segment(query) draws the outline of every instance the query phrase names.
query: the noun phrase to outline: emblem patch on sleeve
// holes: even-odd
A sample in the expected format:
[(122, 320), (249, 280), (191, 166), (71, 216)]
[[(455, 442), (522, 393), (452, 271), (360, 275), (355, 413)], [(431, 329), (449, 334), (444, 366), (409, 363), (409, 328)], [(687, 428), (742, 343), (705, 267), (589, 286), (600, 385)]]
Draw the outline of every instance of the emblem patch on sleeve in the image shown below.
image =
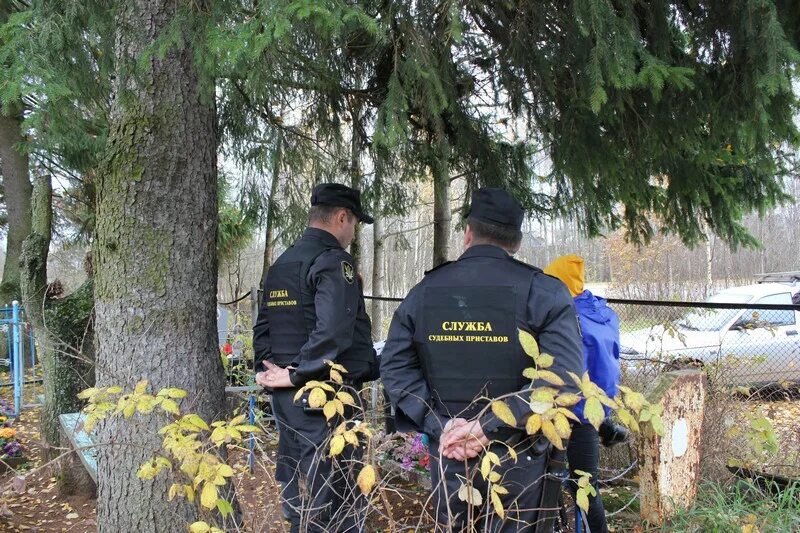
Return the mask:
[(342, 261), (342, 270), (343, 276), (348, 283), (351, 284), (354, 282), (355, 276), (354, 267), (350, 263), (346, 261)]

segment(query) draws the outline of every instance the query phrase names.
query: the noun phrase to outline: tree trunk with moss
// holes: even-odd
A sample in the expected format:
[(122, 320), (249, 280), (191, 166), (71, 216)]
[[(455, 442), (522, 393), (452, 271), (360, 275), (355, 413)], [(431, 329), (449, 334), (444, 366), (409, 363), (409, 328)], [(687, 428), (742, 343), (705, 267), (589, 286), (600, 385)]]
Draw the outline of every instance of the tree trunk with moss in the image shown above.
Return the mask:
[(44, 444), (42, 451), (45, 459), (49, 460), (60, 454), (59, 447), (70, 445), (60, 441), (59, 422), (58, 418), (60, 414), (78, 411), (82, 406), (77, 397), (78, 392), (94, 384), (91, 320), (93, 302), (91, 281), (87, 282), (69, 297), (53, 301), (47, 301), (47, 260), (52, 228), (52, 187), (50, 175), (43, 175), (35, 178), (32, 201), (32, 229), (22, 246), (20, 281), (23, 305), (36, 334), (39, 356), (44, 370), (44, 392), (45, 400), (40, 417), (41, 429)]
[[(139, 380), (148, 379), (150, 392), (173, 386), (189, 392), (181, 406), (209, 421), (224, 416), (224, 374), (216, 343), (217, 261), (215, 243), (218, 220), (214, 80), (203, 78), (194, 61), (196, 40), (208, 6), (195, 4), (181, 43), (142, 62), (141, 58), (175, 18), (180, 2), (133, 0), (118, 4), (116, 50), (117, 78), (107, 150), (97, 196), (95, 259), (95, 320), (96, 370), (98, 386), (119, 385), (130, 391)], [(163, 473), (150, 481), (137, 478), (138, 467), (158, 453), (161, 444), (158, 430), (169, 422), (166, 416), (153, 413), (113, 419), (99, 426), (97, 519), (99, 532), (182, 532), (198, 517), (195, 507), (182, 498), (167, 502), (167, 492), (176, 475)]]
[(0, 289), (0, 307), (9, 304), (20, 297), (19, 262), (23, 242), (31, 230), (31, 200), (32, 188), (28, 173), (28, 155), (19, 149), (23, 141), (21, 105), (5, 113), (0, 113), (0, 171), (3, 181), (8, 224), (6, 239), (6, 253)]

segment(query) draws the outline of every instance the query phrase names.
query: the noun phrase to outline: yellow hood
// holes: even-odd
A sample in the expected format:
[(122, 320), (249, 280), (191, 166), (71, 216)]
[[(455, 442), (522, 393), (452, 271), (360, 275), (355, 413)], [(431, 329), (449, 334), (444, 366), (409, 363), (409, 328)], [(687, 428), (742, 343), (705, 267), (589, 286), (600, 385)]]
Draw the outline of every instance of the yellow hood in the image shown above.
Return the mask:
[(544, 272), (561, 280), (567, 287), (573, 297), (577, 296), (584, 291), (585, 271), (583, 258), (577, 255), (571, 254), (558, 257), (544, 269)]

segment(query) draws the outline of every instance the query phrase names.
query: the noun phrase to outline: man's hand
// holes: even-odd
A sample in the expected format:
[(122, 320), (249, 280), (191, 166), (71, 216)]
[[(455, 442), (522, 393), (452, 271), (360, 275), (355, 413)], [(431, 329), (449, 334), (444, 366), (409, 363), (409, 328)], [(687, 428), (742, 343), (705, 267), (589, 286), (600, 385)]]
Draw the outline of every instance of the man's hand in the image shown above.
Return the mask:
[(480, 454), (489, 443), (489, 439), (485, 436), (478, 420), (468, 421), (461, 418), (452, 419), (445, 427), (440, 442), (439, 451), (442, 456), (459, 461), (473, 458)]
[(261, 386), (272, 388), (289, 388), (294, 387), (289, 376), (289, 368), (281, 368), (268, 361), (264, 361), (263, 364), (267, 370), (256, 374), (256, 383)]

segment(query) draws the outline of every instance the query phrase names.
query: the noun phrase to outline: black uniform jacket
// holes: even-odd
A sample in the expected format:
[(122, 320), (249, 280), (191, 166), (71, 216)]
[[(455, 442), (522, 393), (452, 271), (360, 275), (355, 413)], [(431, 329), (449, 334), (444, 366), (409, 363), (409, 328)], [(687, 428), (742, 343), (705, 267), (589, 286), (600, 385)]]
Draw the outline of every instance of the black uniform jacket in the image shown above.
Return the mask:
[(255, 372), (264, 371), (262, 361), (267, 360), (277, 361), (294, 368), (290, 375), (293, 384), (299, 386), (311, 379), (325, 379), (328, 367), (324, 360), (336, 361), (348, 366), (347, 360), (374, 361), (374, 350), (372, 345), (370, 320), (366, 311), (360, 284), (355, 271), (352, 256), (343, 249), (333, 235), (321, 229), (307, 228), (301, 238), (274, 263), (278, 265), (286, 258), (291, 261), (306, 257), (305, 249), (312, 250), (311, 257), (319, 250), (326, 249), (314, 258), (301, 285), (304, 298), (302, 304), (306, 309), (306, 317), (312, 317), (305, 325), (302, 320), (295, 326), (307, 339), (296, 353), (280, 354), (272, 341), (267, 308), (268, 296), (265, 282), (265, 293), (254, 331)]
[[(380, 360), (381, 378), (395, 408), (397, 427), (399, 431), (420, 430), (437, 440), (444, 424), (453, 414), (437, 412), (430, 385), (426, 379), (426, 368), (421, 356), (426, 347), (421, 345), (427, 337), (414, 334), (422, 316), (429, 316), (437, 302), (421, 304), (428, 294), (446, 294), (447, 287), (495, 287), (504, 294), (510, 295), (509, 308), (517, 327), (532, 333), (539, 343), (540, 351), (554, 356), (555, 362), (549, 369), (559, 374), (566, 383), (564, 392), (577, 392), (577, 388), (567, 373), (583, 374), (583, 349), (577, 316), (569, 292), (563, 283), (538, 269), (514, 259), (499, 247), (488, 245), (471, 246), (457, 261), (440, 266), (431, 271), (411, 291), (395, 312)], [(523, 429), (530, 413), (527, 395), (521, 394), (507, 401), (515, 415), (519, 429)], [(458, 355), (448, 353), (449, 367), (437, 370), (438, 374), (447, 373), (473, 379), (474, 370), (451, 363)], [(503, 424), (489, 413), (481, 419), (481, 425), (488, 436)], [(532, 382), (522, 379), (518, 390), (549, 385), (543, 382)], [(486, 343), (481, 346), (490, 357), (495, 345)], [(443, 323), (444, 329), (452, 329), (455, 325)], [(443, 292), (430, 292), (432, 286)], [(436, 359), (427, 365), (437, 365)], [(516, 375), (518, 369), (508, 369)], [(515, 334), (513, 342), (519, 343)]]

